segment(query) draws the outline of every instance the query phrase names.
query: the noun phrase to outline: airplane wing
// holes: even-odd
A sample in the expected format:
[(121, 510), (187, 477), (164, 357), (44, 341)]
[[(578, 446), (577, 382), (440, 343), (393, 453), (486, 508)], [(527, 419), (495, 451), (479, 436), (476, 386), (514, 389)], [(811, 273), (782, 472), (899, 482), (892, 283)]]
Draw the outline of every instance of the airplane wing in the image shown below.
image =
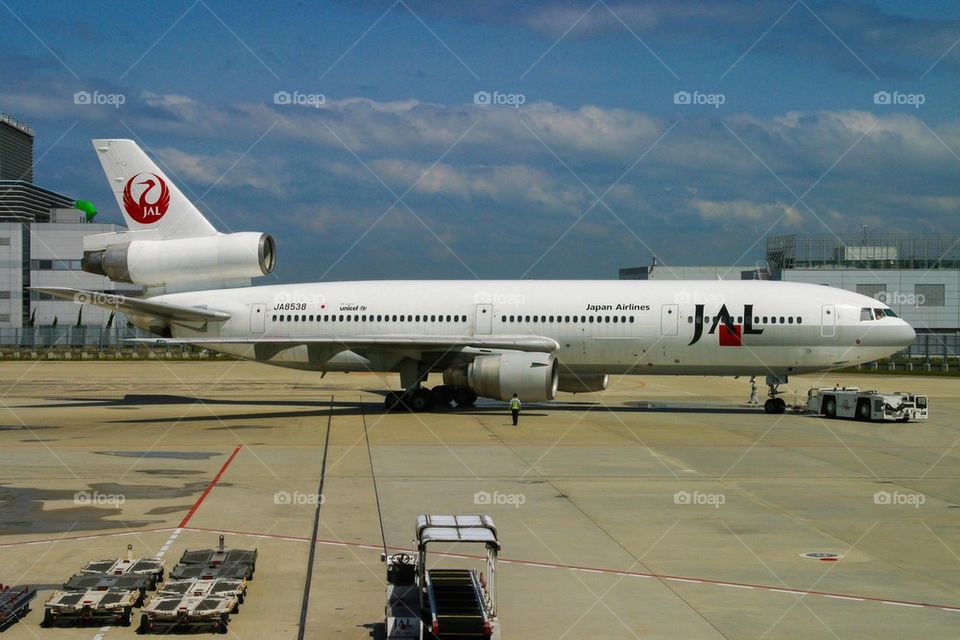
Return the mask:
[(559, 349), (559, 345), (554, 339), (538, 336), (421, 336), (399, 335), (373, 335), (369, 336), (334, 337), (272, 337), (250, 338), (187, 338), (183, 339), (149, 338), (129, 339), (124, 342), (146, 344), (211, 346), (224, 345), (249, 345), (255, 347), (259, 345), (276, 348), (288, 348), (301, 345), (323, 347), (338, 347), (342, 350), (366, 349), (393, 350), (449, 350), (472, 348), (551, 353)]
[(114, 294), (102, 293), (62, 287), (31, 287), (32, 290), (48, 294), (54, 297), (82, 304), (90, 304), (103, 308), (131, 314), (149, 316), (171, 321), (186, 322), (224, 321), (232, 317), (226, 312), (202, 308), (183, 306)]

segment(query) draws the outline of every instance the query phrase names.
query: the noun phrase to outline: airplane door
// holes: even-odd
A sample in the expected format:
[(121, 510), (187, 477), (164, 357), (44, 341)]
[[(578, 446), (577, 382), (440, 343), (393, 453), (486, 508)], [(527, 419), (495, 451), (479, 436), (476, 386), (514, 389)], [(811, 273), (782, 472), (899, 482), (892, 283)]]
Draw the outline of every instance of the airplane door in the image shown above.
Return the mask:
[(475, 314), (475, 334), (491, 334), (492, 330), (492, 304), (477, 304)]
[(821, 337), (834, 337), (836, 330), (836, 309), (835, 305), (823, 305), (821, 309)]
[(674, 336), (678, 335), (679, 319), (679, 309), (677, 304), (666, 304), (661, 306), (661, 336)]
[(263, 333), (265, 329), (266, 308), (266, 304), (260, 303), (251, 304), (250, 330), (254, 333)]

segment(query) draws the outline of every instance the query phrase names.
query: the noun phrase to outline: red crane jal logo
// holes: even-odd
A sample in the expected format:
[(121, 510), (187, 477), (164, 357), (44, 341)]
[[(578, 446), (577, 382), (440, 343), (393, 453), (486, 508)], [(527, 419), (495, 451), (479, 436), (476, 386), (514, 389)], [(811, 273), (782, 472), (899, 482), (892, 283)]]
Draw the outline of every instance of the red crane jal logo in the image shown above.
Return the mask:
[(151, 224), (159, 221), (168, 210), (170, 202), (170, 194), (168, 186), (162, 178), (153, 173), (142, 173), (134, 176), (128, 180), (123, 192), (123, 203), (125, 211), (135, 221), (142, 224)]

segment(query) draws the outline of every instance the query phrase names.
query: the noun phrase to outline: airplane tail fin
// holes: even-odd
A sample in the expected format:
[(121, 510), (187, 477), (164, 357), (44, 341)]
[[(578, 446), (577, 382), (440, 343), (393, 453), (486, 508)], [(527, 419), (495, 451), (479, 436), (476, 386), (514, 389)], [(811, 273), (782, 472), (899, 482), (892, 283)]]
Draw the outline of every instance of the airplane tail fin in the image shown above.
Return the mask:
[(179, 189), (132, 139), (95, 139), (93, 144), (110, 185), (130, 231), (152, 231), (157, 239), (175, 239), (215, 235), (217, 231), (195, 206), (187, 199)]

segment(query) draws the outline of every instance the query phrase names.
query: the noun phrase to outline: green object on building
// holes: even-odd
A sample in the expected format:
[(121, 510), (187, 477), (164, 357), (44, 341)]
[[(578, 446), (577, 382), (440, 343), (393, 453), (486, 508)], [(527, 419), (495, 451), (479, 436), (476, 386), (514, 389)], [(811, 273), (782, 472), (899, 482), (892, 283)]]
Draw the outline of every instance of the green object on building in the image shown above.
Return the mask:
[(84, 212), (86, 217), (86, 222), (91, 222), (97, 214), (97, 209), (91, 202), (84, 200), (77, 200), (74, 205), (74, 207)]

